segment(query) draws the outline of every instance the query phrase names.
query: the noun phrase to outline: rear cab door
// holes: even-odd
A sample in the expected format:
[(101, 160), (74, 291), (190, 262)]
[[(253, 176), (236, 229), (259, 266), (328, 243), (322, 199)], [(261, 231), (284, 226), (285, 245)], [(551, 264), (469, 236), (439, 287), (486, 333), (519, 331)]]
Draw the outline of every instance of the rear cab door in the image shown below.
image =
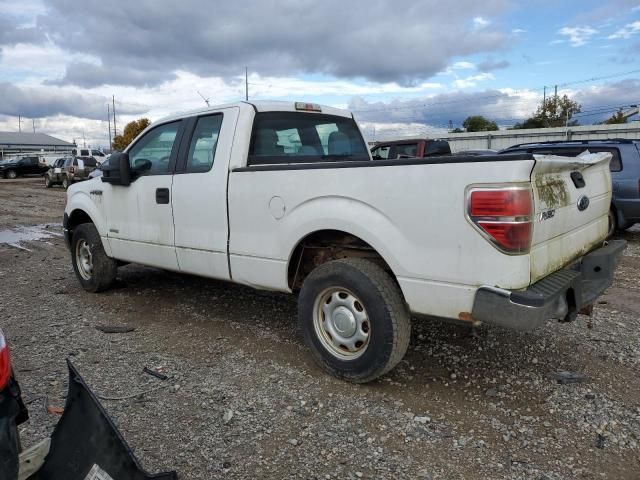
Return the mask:
[(234, 134), (240, 110), (238, 107), (229, 107), (186, 119), (184, 140), (180, 148), (172, 188), (172, 203), (174, 216), (176, 253), (180, 270), (189, 273), (220, 279), (230, 279), (229, 264), (227, 254), (228, 241), (227, 184), (229, 161), (234, 144)]

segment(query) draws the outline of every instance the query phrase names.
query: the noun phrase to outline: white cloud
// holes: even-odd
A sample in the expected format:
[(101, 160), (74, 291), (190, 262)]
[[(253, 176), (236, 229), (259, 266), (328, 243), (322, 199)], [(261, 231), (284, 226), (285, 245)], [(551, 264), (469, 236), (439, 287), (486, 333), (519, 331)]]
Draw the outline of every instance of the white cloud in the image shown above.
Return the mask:
[(519, 28), (513, 28), (511, 32), (512, 34), (517, 35), (528, 32), (527, 31), (527, 30)]
[(455, 70), (462, 69), (473, 69), (477, 66), (474, 63), (466, 61), (459, 61), (454, 63), (451, 67), (451, 69), (457, 69)]
[(480, 74), (467, 77), (463, 79), (457, 79), (453, 82), (453, 86), (460, 89), (463, 88), (467, 88), (474, 87), (477, 83), (481, 81), (492, 80), (495, 78), (493, 74), (489, 73), (480, 73)]
[(585, 26), (567, 27), (562, 28), (557, 32), (561, 35), (568, 37), (571, 46), (575, 47), (579, 47), (584, 45), (590, 40), (592, 36), (599, 32), (598, 30), (590, 26), (586, 25)]
[(609, 39), (627, 39), (636, 34), (640, 32), (640, 20), (628, 24), (623, 27), (607, 37)]
[(483, 17), (482, 16), (478, 16), (473, 18), (473, 25), (476, 30), (478, 30), (486, 28), (491, 22)]

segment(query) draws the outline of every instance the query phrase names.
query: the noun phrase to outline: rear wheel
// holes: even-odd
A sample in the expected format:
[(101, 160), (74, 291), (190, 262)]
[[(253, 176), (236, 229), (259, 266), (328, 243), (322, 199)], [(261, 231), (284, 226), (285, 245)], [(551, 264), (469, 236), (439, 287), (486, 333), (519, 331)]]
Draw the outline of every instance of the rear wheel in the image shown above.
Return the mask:
[(18, 176), (16, 171), (14, 170), (8, 170), (6, 174), (6, 178), (10, 179), (14, 179)]
[(618, 224), (616, 211), (612, 208), (609, 210), (608, 219), (608, 231), (607, 238), (609, 239), (613, 237), (618, 228)]
[(68, 177), (65, 176), (62, 182), (62, 186), (65, 190), (68, 189), (68, 188), (70, 184)]
[(107, 256), (104, 250), (98, 231), (92, 223), (85, 223), (76, 227), (73, 233), (71, 253), (74, 271), (80, 283), (85, 290), (94, 293), (105, 290), (110, 287), (116, 277), (117, 269), (117, 261)]
[(339, 378), (358, 383), (369, 382), (391, 370), (403, 357), (408, 347), (410, 335), (410, 317), (399, 288), (388, 273), (376, 264), (364, 259), (347, 258), (328, 262), (318, 267), (305, 279), (298, 301), (298, 320), (301, 333), (315, 360), (326, 371)]

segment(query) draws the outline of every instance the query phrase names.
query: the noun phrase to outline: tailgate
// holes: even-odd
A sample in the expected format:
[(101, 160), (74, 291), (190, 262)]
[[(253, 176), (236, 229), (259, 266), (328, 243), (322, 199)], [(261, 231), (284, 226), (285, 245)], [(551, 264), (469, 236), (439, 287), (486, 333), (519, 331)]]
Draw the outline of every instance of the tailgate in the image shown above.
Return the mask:
[(530, 256), (532, 283), (561, 268), (603, 242), (608, 232), (608, 213), (611, 201), (611, 180), (609, 166), (611, 154), (605, 152), (593, 154), (586, 152), (575, 158), (547, 155), (533, 155), (536, 162), (531, 175), (534, 197), (535, 212), (532, 244)]

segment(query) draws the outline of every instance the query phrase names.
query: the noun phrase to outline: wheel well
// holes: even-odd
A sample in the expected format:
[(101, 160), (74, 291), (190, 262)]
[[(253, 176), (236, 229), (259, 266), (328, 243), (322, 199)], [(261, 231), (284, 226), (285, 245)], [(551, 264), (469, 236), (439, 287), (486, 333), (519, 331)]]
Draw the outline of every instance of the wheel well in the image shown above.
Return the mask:
[(294, 291), (299, 290), (306, 276), (317, 266), (333, 260), (350, 257), (365, 258), (379, 265), (386, 271), (391, 274), (392, 278), (396, 281), (393, 271), (383, 258), (371, 245), (354, 235), (338, 230), (323, 230), (311, 233), (302, 239), (295, 248), (291, 256), (288, 267), (288, 285)]
[(77, 225), (85, 223), (93, 223), (93, 221), (87, 213), (82, 210), (74, 210), (71, 214), (67, 223), (67, 228), (71, 234)]

